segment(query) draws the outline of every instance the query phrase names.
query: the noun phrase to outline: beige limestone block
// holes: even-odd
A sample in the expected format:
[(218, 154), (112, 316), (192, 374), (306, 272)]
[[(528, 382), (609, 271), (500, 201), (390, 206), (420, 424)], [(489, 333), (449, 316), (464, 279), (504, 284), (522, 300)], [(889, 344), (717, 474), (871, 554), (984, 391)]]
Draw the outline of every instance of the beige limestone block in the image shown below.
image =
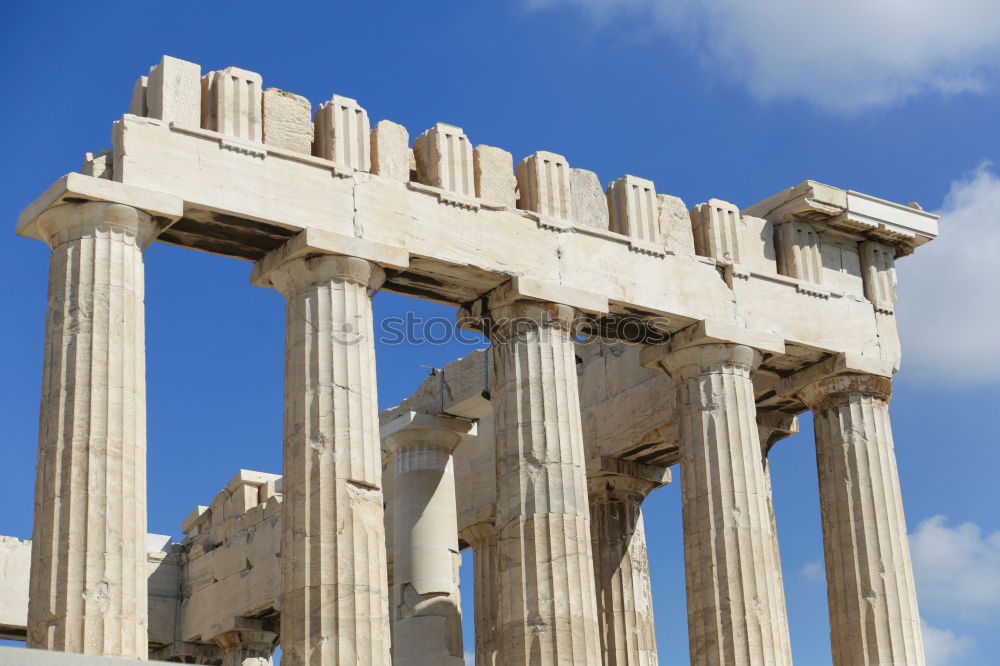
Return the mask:
[(743, 259), (742, 255), (745, 237), (739, 209), (733, 204), (715, 199), (711, 199), (706, 203), (699, 204), (690, 211), (696, 254), (736, 264), (742, 263)]
[(381, 120), (370, 132), (371, 152), (371, 168), (373, 173), (400, 183), (408, 183), (410, 178), (410, 161), (409, 136), (405, 126), (386, 120)]
[(596, 607), (587, 484), (574, 350), (570, 325), (576, 311), (566, 306), (523, 301), (501, 302), (501, 289), (490, 298), (492, 357), (491, 389), (496, 433), (497, 506), (496, 510), (499, 580), (499, 663), (509, 666), (596, 666), (601, 663)]
[(308, 155), (312, 153), (312, 144), (314, 133), (311, 117), (311, 104), (307, 98), (275, 88), (264, 89), (262, 96), (263, 134), (263, 142), (272, 146)]
[(498, 631), (499, 589), (496, 528), (494, 522), (482, 522), (468, 527), (461, 532), (461, 536), (473, 549), (474, 584), (475, 666), (498, 666), (498, 650), (499, 636)]
[(888, 407), (891, 391), (891, 378), (857, 374), (842, 374), (823, 379), (804, 388), (799, 395), (813, 411), (817, 456), (833, 660), (834, 666), (865, 664), (921, 666), (926, 663)]
[(458, 570), (460, 565), (454, 468), (452, 453), (457, 446), (475, 432), (475, 425), (467, 421), (410, 412), (403, 414), (381, 428), (386, 444), (393, 456), (394, 586), (392, 614), (393, 646), (393, 665), (398, 666), (462, 666), (464, 662)]
[(648, 556), (641, 505), (648, 493), (670, 480), (669, 470), (624, 461), (609, 461), (613, 463), (589, 478), (589, 496), (592, 525), (592, 541), (603, 666), (656, 666), (658, 662)]
[(658, 245), (662, 242), (659, 235), (658, 208), (654, 182), (633, 176), (626, 175), (608, 185), (607, 194), (610, 216), (610, 230)]
[(202, 109), (201, 116), (201, 126), (228, 136), (261, 143), (263, 130), (262, 121), (262, 78), (260, 74), (234, 67), (229, 67), (223, 70), (208, 72), (201, 80), (202, 89), (201, 98)]
[(81, 173), (88, 176), (110, 180), (113, 180), (113, 155), (111, 149), (95, 153), (85, 153), (85, 157), (81, 169)]
[(461, 128), (443, 123), (436, 123), (433, 127), (420, 134), (414, 141), (413, 149), (416, 163), (416, 169), (419, 182), (472, 198), (476, 196), (472, 144)]
[(519, 198), (518, 207), (522, 209), (532, 211), (542, 216), (560, 220), (571, 220), (573, 215), (570, 179), (570, 167), (565, 157), (549, 152), (539, 151), (523, 159), (517, 166), (516, 173), (518, 184)]
[(0, 540), (0, 639), (14, 639), (22, 637), (26, 625), (31, 555), (31, 541), (2, 536)]
[(148, 76), (140, 76), (137, 80), (134, 86), (129, 108), (128, 113), (133, 115), (142, 116), (147, 116), (147, 96)]
[(760, 273), (771, 275), (777, 274), (776, 250), (774, 240), (774, 228), (772, 223), (767, 220), (746, 215), (742, 215), (741, 219), (746, 242), (743, 247), (743, 264), (746, 269)]
[(38, 225), (52, 248), (36, 485), (27, 645), (50, 650), (145, 658), (147, 654), (146, 512), (146, 444), (143, 251), (156, 233), (151, 216), (130, 207), (102, 202), (61, 204), (41, 214)]
[(164, 55), (159, 64), (150, 69), (146, 87), (146, 113), (149, 117), (176, 123), (181, 126), (189, 128), (201, 128), (202, 100), (201, 67), (197, 64)]
[(895, 285), (895, 270), (894, 266), (895, 256), (893, 248), (885, 244), (869, 240), (860, 243), (860, 261), (862, 273), (864, 293), (866, 297), (876, 308), (884, 313), (891, 313), (894, 309), (896, 300)]
[(608, 199), (596, 173), (583, 169), (572, 168), (569, 175), (571, 196), (571, 206), (575, 222), (582, 226), (604, 230), (610, 229)]
[(682, 485), (682, 508), (691, 664), (700, 665), (740, 664), (791, 664), (785, 611), (779, 607), (781, 602), (773, 542), (769, 489), (764, 475), (751, 374), (761, 363), (761, 354), (751, 347), (733, 344), (705, 344), (686, 347), (663, 356), (660, 362), (677, 383)]
[(823, 268), (820, 233), (809, 223), (796, 220), (792, 220), (776, 226), (775, 232), (778, 273), (816, 284), (823, 283)]
[(330, 255), (290, 260), (278, 266), (269, 279), (286, 297), (285, 441), (283, 463), (283, 503), (281, 642), (285, 666), (322, 665), (383, 666), (390, 661), (387, 581), (371, 296), (381, 287), (385, 274), (376, 264), (358, 258)]
[(692, 231), (691, 217), (684, 203), (680, 198), (671, 195), (657, 194), (659, 234), (665, 248), (676, 253), (695, 254), (694, 238)]
[(473, 160), (476, 196), (485, 202), (497, 206), (509, 208), (515, 208), (517, 204), (517, 180), (514, 174), (513, 156), (508, 152), (500, 148), (484, 145), (478, 145), (473, 152)]
[(337, 95), (333, 95), (330, 101), (322, 103), (315, 113), (314, 122), (315, 139), (313, 145), (313, 155), (330, 160), (349, 168), (367, 172), (370, 168), (370, 129), (367, 111), (358, 105), (356, 100)]

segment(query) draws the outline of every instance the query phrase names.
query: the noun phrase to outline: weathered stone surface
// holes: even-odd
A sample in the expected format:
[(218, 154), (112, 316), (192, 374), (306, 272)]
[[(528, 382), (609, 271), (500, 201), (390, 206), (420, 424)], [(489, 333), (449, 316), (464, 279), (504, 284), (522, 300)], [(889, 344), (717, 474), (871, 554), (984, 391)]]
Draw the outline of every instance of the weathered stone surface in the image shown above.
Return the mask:
[(520, 302), (510, 305), (494, 300), (490, 313), (497, 321), (518, 319), (525, 325), (517, 334), (511, 326), (493, 331), (491, 393), (493, 397), (497, 454), (497, 497), (496, 516), (500, 589), (499, 663), (514, 666), (576, 666), (600, 664), (585, 461), (572, 337), (568, 324), (574, 312), (569, 307)]
[(598, 613), (600, 625), (602, 658), (604, 666), (655, 666), (658, 662), (649, 563), (641, 505), (648, 493), (669, 481), (670, 471), (638, 464), (612, 460), (604, 464), (588, 478)]
[(781, 274), (818, 284), (823, 282), (823, 267), (819, 232), (809, 223), (797, 221), (790, 221), (777, 226), (775, 233), (778, 244), (778, 270)]
[(744, 345), (701, 344), (684, 348), (664, 356), (661, 362), (677, 382), (681, 440), (682, 506), (688, 609), (689, 646), (692, 664), (791, 664), (786, 614), (778, 605), (783, 601), (771, 530), (770, 503), (756, 421), (751, 373), (761, 364), (761, 353)]
[(652, 181), (627, 175), (609, 184), (607, 193), (610, 215), (610, 227), (612, 231), (626, 235), (657, 245), (661, 243), (659, 233), (658, 208), (655, 187)]
[(182, 545), (187, 557), (187, 565), (181, 570), (182, 605), (176, 640), (208, 642), (227, 629), (233, 618), (266, 614), (278, 610), (281, 593), (281, 495), (275, 492), (281, 476), (241, 469), (214, 498), (210, 508), (199, 507), (184, 523), (185, 539)]
[[(146, 84), (145, 112), (149, 117), (176, 123), (181, 126), (191, 128), (201, 127), (202, 103), (201, 69), (199, 65), (164, 55), (159, 64), (151, 68)], [(134, 98), (132, 108), (137, 110), (144, 108)]]
[(503, 149), (479, 144), (473, 151), (473, 160), (476, 196), (485, 202), (496, 206), (515, 208), (517, 204), (517, 180), (514, 174), (513, 156)]
[(262, 78), (260, 74), (234, 67), (229, 67), (223, 70), (210, 72), (202, 77), (201, 111), (201, 123), (202, 127), (230, 136), (254, 142), (262, 141), (263, 132), (262, 113)]
[(367, 112), (353, 99), (335, 95), (330, 100), (320, 105), (315, 114), (314, 123), (315, 133), (313, 147), (313, 154), (319, 157), (331, 160), (345, 167), (361, 171), (368, 171), (370, 167), (370, 128)]
[(283, 465), (282, 613), (281, 644), (285, 666), (314, 664), (382, 666), (389, 663), (389, 622), (385, 545), (371, 299), (386, 277), (378, 266), (357, 258), (325, 255), (288, 261), (276, 268), (271, 280), (287, 298), (285, 443)]
[(494, 522), (481, 522), (468, 527), (461, 532), (462, 538), (473, 548), (474, 564), (474, 579), (475, 657), (475, 666), (498, 666), (498, 651), (499, 635), (498, 631), (499, 589), (496, 528)]
[(690, 254), (695, 254), (694, 240), (690, 215), (684, 203), (680, 198), (670, 195), (658, 194), (658, 216), (660, 237), (665, 248), (677, 253)]
[(523, 159), (517, 166), (516, 172), (519, 195), (518, 207), (556, 220), (572, 220), (572, 207), (569, 163), (563, 156), (543, 151), (539, 151)]
[(610, 230), (608, 199), (596, 173), (583, 169), (572, 168), (569, 175), (571, 195), (571, 205), (575, 222), (582, 226), (604, 230)]
[(739, 210), (734, 204), (711, 198), (707, 203), (699, 204), (690, 211), (696, 254), (735, 264), (742, 264), (746, 235)]
[[(275, 244), (275, 235), (309, 229), (336, 233), (386, 245), (419, 258), (420, 271), (398, 273), (390, 278), (393, 290), (456, 305), (476, 300), (513, 273), (581, 290), (597, 286), (624, 311), (657, 312), (680, 324), (705, 319), (728, 321), (753, 330), (772, 330), (821, 352), (852, 351), (896, 362), (894, 321), (880, 322), (870, 316), (872, 304), (864, 301), (860, 278), (842, 298), (822, 299), (800, 291), (795, 280), (741, 273), (734, 289), (718, 278), (721, 268), (684, 253), (653, 256), (605, 234), (552, 232), (548, 224), (553, 218), (540, 214), (541, 222), (521, 210), (476, 209), (474, 197), (461, 206), (418, 187), (400, 187), (382, 178), (367, 178), (344, 168), (331, 180), (331, 166), (319, 161), (284, 159), (251, 159), (233, 149), (220, 150), (218, 137), (172, 129), (143, 118), (127, 116), (120, 121), (115, 146), (116, 175), (122, 186), (161, 190), (205, 207), (205, 220), (217, 212), (229, 216), (221, 228), (194, 221), (164, 232), (164, 241), (255, 260)], [(900, 213), (889, 202), (871, 203), (870, 213), (882, 220)], [(908, 208), (894, 224), (923, 225), (926, 215)], [(819, 356), (787, 358), (793, 369), (819, 360)], [(572, 216), (563, 226), (556, 219), (555, 228), (574, 226)], [(249, 231), (260, 228), (270, 231), (249, 237)], [(294, 192), (297, 196), (277, 197), (273, 192)]]
[(896, 301), (895, 284), (894, 252), (892, 248), (883, 243), (875, 241), (865, 241), (860, 244), (860, 267), (862, 271), (865, 297), (875, 305), (876, 309), (884, 313), (893, 313)]
[(37, 221), (52, 249), (36, 488), (27, 645), (52, 650), (143, 658), (147, 657), (146, 527), (144, 281), (142, 252), (151, 240), (155, 229), (150, 216), (133, 208), (104, 202), (64, 204), (48, 209)]
[(768, 275), (777, 274), (776, 251), (774, 240), (775, 235), (773, 224), (767, 220), (742, 214), (741, 219), (746, 239), (742, 256), (744, 267), (749, 270)]
[(802, 389), (802, 398), (813, 410), (816, 442), (833, 659), (834, 666), (854, 664), (903, 664), (919, 666), (925, 663), (924, 648), (888, 409), (892, 381), (888, 378), (869, 375), (843, 374), (820, 380)]
[(26, 628), (29, 585), (29, 575), (31, 555), (31, 541), (9, 537), (0, 537), (0, 639), (20, 639), (24, 637)]
[(268, 145), (308, 155), (312, 153), (312, 142), (315, 135), (311, 119), (311, 104), (307, 98), (275, 88), (267, 88), (262, 93), (263, 117), (263, 141)]
[(417, 175), (419, 182), (469, 197), (475, 197), (474, 157), (471, 143), (461, 128), (443, 123), (438, 123), (414, 139), (413, 151), (415, 158)]
[(274, 649), (278, 636), (275, 632), (264, 630), (262, 621), (248, 620), (241, 618), (233, 624), (237, 626), (214, 637), (214, 642), (219, 646), (223, 653), (222, 666), (271, 666)]
[(113, 179), (113, 155), (111, 150), (106, 150), (95, 154), (89, 152), (85, 154), (85, 158), (81, 170), (82, 174), (93, 177), (111, 180)]
[(410, 178), (410, 168), (411, 153), (408, 147), (409, 136), (405, 127), (387, 120), (381, 120), (371, 131), (371, 150), (372, 172), (379, 175), (400, 183), (407, 183)]
[(397, 666), (460, 666), (464, 663), (458, 571), (461, 563), (458, 546), (454, 467), (451, 452), (464, 440), (475, 435), (475, 425), (464, 420), (411, 412), (401, 415), (382, 427), (382, 434), (393, 458), (394, 521), (393, 620), (393, 663)]
[(147, 94), (148, 77), (142, 76), (137, 79), (134, 87), (128, 113), (139, 116), (147, 116), (147, 102), (146, 98)]

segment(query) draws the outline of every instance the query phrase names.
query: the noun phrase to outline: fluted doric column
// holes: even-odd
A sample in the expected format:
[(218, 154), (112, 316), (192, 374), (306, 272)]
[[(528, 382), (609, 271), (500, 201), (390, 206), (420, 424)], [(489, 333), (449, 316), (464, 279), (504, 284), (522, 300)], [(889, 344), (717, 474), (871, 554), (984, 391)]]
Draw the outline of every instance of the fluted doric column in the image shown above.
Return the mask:
[(498, 572), (499, 578), (499, 663), (509, 666), (598, 666), (600, 662), (584, 449), (571, 322), (576, 314), (572, 308), (554, 304), (516, 300), (501, 288), (489, 297), (489, 333), (492, 344), (491, 392), (494, 408), (496, 439)]
[(601, 469), (589, 477), (592, 541), (603, 666), (656, 666), (658, 662), (648, 555), (641, 506), (649, 492), (670, 482), (670, 470), (621, 460), (603, 459)]
[(221, 633), (214, 638), (214, 642), (220, 647), (223, 652), (222, 666), (271, 666), (274, 649), (278, 637), (276, 633), (258, 628), (250, 628), (254, 621), (241, 620), (248, 627), (235, 629)]
[(461, 537), (473, 548), (474, 586), (475, 660), (476, 666), (498, 666), (498, 585), (496, 528), (493, 522), (483, 522), (467, 527), (461, 533)]
[[(773, 552), (773, 561), (777, 583), (777, 596), (774, 607), (777, 613), (778, 626), (788, 626), (787, 609), (779, 549), (779, 545), (770, 471), (771, 467), (769, 452), (776, 442), (798, 432), (798, 420), (794, 416), (780, 413), (758, 412), (757, 417), (758, 432), (761, 445), (766, 495), (770, 522), (771, 543)], [(778, 637), (782, 642), (779, 647), (782, 652), (791, 655), (790, 636), (788, 632), (781, 632)]]
[(281, 648), (284, 666), (385, 666), (390, 660), (386, 558), (371, 297), (384, 281), (384, 271), (367, 260), (335, 254), (288, 260), (275, 268), (269, 279), (286, 297), (285, 439), (283, 461), (284, 486), (282, 552)]
[(710, 666), (743, 664), (780, 665), (791, 664), (786, 613), (780, 606), (783, 599), (773, 539), (769, 489), (764, 473), (751, 375), (761, 362), (761, 353), (746, 345), (709, 343), (679, 348), (659, 360), (675, 381), (680, 422), (680, 457), (690, 653), (692, 664)]
[(888, 411), (892, 379), (873, 375), (843, 374), (822, 379), (802, 389), (799, 395), (813, 411), (817, 455), (833, 659), (834, 666), (923, 666), (925, 659), (900, 487)]
[(461, 609), (458, 574), (461, 560), (459, 553), (453, 451), (463, 440), (475, 435), (475, 426), (468, 421), (409, 412), (382, 426), (383, 438), (393, 457), (394, 568), (393, 617), (393, 663), (397, 666), (462, 666), (464, 662)]
[(147, 658), (146, 505), (146, 443), (143, 251), (156, 232), (150, 215), (131, 207), (108, 202), (65, 203), (49, 209), (38, 218), (38, 228), (52, 248), (50, 268), (30, 582), (27, 646), (34, 648), (92, 654)]

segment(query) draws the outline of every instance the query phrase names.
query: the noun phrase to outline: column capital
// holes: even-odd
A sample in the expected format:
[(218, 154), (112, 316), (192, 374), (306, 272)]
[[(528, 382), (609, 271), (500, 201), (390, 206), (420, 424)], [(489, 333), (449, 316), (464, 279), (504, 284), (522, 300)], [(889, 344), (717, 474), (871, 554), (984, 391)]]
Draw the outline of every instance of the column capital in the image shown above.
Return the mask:
[[(282, 284), (288, 280), (282, 277), (289, 265), (316, 264), (325, 263), (313, 261), (324, 257), (338, 257), (369, 262), (379, 270), (371, 272), (364, 282), (374, 294), (385, 279), (385, 268), (403, 270), (409, 266), (409, 253), (404, 249), (350, 236), (311, 228), (307, 228), (264, 256), (255, 263), (251, 273), (250, 281), (254, 286), (273, 287), (283, 291)], [(341, 269), (331, 269), (333, 274), (315, 279), (325, 279), (338, 276)], [(347, 273), (364, 272), (363, 268), (347, 269)]]
[[(726, 362), (750, 366), (752, 371), (759, 366), (764, 354), (785, 354), (784, 338), (768, 333), (739, 327), (735, 325), (713, 320), (701, 320), (673, 334), (668, 342), (644, 347), (640, 354), (640, 364), (648, 368), (662, 367), (672, 374), (678, 368), (694, 364), (704, 367)], [(740, 348), (750, 349), (757, 361), (746, 358), (748, 351), (726, 351)]]
[(351, 256), (324, 254), (290, 259), (275, 267), (269, 275), (269, 283), (287, 297), (320, 283), (331, 281), (351, 283), (366, 288), (369, 297), (373, 296), (383, 284), (386, 276), (384, 270), (376, 264), (366, 259)]
[(467, 543), (474, 549), (496, 544), (496, 527), (494, 522), (490, 521), (488, 522), (480, 522), (466, 527), (460, 531), (459, 535), (461, 539)]
[(120, 233), (134, 238), (139, 248), (145, 250), (158, 233), (158, 227), (149, 213), (128, 205), (101, 201), (88, 201), (86, 202), (62, 203), (47, 209), (39, 215), (34, 222), (33, 231), (35, 237), (47, 243), (53, 248), (66, 242), (100, 234)]
[(155, 220), (158, 225), (166, 226), (183, 216), (183, 200), (175, 196), (102, 178), (75, 173), (69, 173), (53, 183), (46, 191), (20, 213), (16, 231), (17, 235), (49, 242), (50, 232), (39, 221), (45, 212), (64, 205), (98, 203), (119, 205), (139, 210)]
[(675, 381), (681, 381), (710, 371), (714, 368), (722, 371), (726, 368), (738, 368), (752, 374), (761, 364), (763, 357), (759, 351), (746, 345), (719, 343), (688, 347), (663, 355), (659, 360), (659, 365), (670, 374)]
[(599, 461), (596, 469), (589, 470), (588, 479), (588, 488), (592, 497), (606, 497), (611, 499), (624, 495), (638, 495), (639, 502), (653, 490), (669, 484), (673, 478), (668, 467), (655, 466), (614, 458), (602, 457)]
[(766, 456), (775, 443), (783, 439), (799, 432), (799, 425), (797, 416), (773, 409), (771, 410), (758, 410), (757, 415), (757, 423), (762, 453)]
[(403, 413), (381, 426), (380, 433), (384, 448), (391, 455), (405, 446), (412, 445), (431, 446), (451, 454), (458, 445), (467, 440), (477, 436), (477, 424), (473, 421), (419, 412), (410, 411)]
[[(213, 640), (222, 650), (225, 655), (236, 653), (242, 657), (238, 663), (243, 664), (248, 659), (266, 660), (269, 664), (279, 635), (275, 632), (265, 630), (261, 628), (235, 628), (216, 635)], [(262, 625), (262, 623), (240, 618), (237, 626), (244, 624), (248, 627), (255, 625)], [(230, 663), (224, 657), (224, 663)]]
[(869, 397), (881, 402), (888, 403), (891, 398), (892, 386), (892, 378), (884, 376), (862, 373), (846, 373), (826, 377), (799, 388), (797, 395), (809, 408), (814, 410), (846, 403), (859, 397)]
[(523, 276), (518, 276), (502, 284), (478, 299), (459, 308), (458, 319), (462, 327), (506, 336), (523, 328), (548, 327), (569, 329), (582, 314), (606, 314), (609, 309), (608, 299), (603, 295), (558, 284)]

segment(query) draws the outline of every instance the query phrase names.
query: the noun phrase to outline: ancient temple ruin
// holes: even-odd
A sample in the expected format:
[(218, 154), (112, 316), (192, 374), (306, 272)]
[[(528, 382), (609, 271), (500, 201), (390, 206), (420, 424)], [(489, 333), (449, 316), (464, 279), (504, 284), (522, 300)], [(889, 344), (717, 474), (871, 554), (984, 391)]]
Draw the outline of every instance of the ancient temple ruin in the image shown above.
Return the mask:
[[(535, 152), (517, 163), (501, 148), (474, 144), (461, 128), (439, 123), (411, 140), (405, 128), (384, 119), (371, 128), (365, 108), (337, 94), (314, 110), (305, 98), (263, 85), (261, 75), (232, 67), (203, 74), (198, 64), (165, 57), (136, 83), (130, 110), (113, 124), (113, 148), (87, 156), (81, 172), (63, 176), (21, 213), (16, 233), (52, 246), (33, 541), (0, 540), (0, 634), (46, 650), (231, 666), (269, 663), (279, 642), (286, 666), (463, 665), (459, 551), (473, 548), (477, 666), (648, 666), (658, 663), (641, 503), (680, 470), (691, 664), (792, 664), (767, 455), (776, 442), (797, 430), (796, 414), (813, 411), (834, 665), (922, 665), (924, 656), (888, 409), (900, 352), (894, 314), (895, 262), (937, 235), (934, 214), (808, 180), (743, 210), (716, 198), (690, 208), (646, 179), (625, 175), (606, 186), (556, 153)], [(143, 250), (156, 241), (249, 262), (252, 284), (279, 290), (287, 300), (283, 475), (240, 470), (208, 506), (198, 506), (184, 522), (182, 542), (146, 534)], [(400, 406), (378, 413), (371, 297), (381, 289), (458, 307), (461, 325), (485, 333), (492, 345), (436, 372)]]

